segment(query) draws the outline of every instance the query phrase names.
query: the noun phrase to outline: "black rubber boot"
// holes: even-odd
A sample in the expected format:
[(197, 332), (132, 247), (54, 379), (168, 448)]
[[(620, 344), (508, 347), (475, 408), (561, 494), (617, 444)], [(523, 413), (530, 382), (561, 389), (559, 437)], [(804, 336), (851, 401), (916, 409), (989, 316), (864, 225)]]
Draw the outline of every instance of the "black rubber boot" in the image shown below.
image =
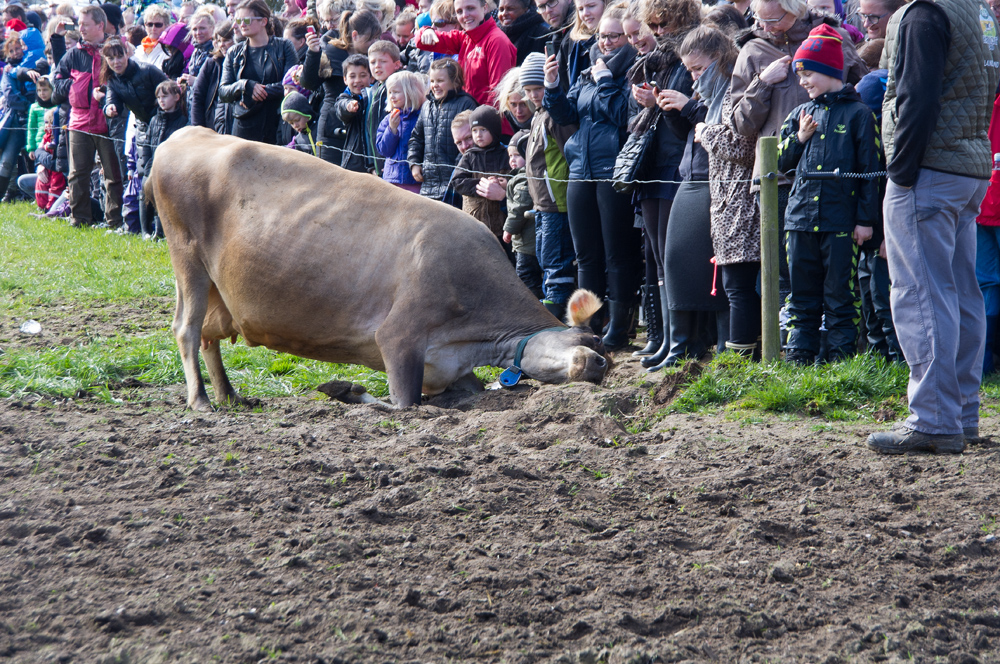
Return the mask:
[(730, 351), (737, 353), (748, 358), (753, 358), (757, 348), (757, 344), (738, 344), (726, 341), (725, 348)]
[(705, 346), (703, 340), (702, 327), (703, 317), (702, 312), (694, 311), (675, 311), (670, 311), (669, 339), (670, 351), (667, 357), (658, 365), (648, 368), (647, 372), (653, 372), (676, 365), (686, 359), (691, 358), (697, 359), (705, 352)]
[(629, 345), (629, 332), (631, 328), (634, 311), (633, 303), (608, 300), (606, 304), (610, 315), (610, 321), (602, 341), (607, 351), (614, 351), (622, 349)]
[(660, 313), (662, 322), (661, 331), (662, 342), (658, 350), (653, 354), (642, 359), (640, 363), (643, 367), (647, 368), (659, 365), (664, 361), (669, 354), (670, 349), (669, 334), (669, 321), (670, 315), (669, 306), (665, 285), (661, 284), (658, 287), (660, 298)]
[(558, 304), (544, 299), (542, 302), (546, 309), (562, 322), (565, 322), (566, 308), (567, 307), (566, 303)]
[(645, 313), (647, 343), (645, 347), (631, 354), (635, 357), (644, 357), (654, 355), (661, 347), (663, 343), (663, 328), (661, 312), (661, 303), (658, 291), (650, 286), (643, 286), (643, 309)]
[(2, 193), (2, 199), (0, 202), (7, 203), (12, 202), (13, 199), (9, 195), (8, 191), (8, 187), (10, 184), (11, 177), (6, 177), (0, 176), (0, 193)]
[(717, 335), (716, 346), (716, 354), (723, 352), (726, 348), (728, 343), (730, 330), (730, 311), (728, 308), (724, 310), (716, 312), (716, 331)]

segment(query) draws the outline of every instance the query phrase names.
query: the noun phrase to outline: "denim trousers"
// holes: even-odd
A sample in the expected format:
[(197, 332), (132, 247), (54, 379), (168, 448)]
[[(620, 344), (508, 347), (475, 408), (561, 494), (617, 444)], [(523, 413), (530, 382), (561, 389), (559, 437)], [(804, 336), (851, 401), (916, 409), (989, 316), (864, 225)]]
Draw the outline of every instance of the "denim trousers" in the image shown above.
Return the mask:
[(543, 273), (543, 285), (544, 299), (557, 304), (566, 304), (574, 290), (576, 281), (575, 256), (567, 213), (536, 211), (535, 223), (536, 227), (536, 257)]
[(883, 205), (887, 253), (892, 280), (891, 299), (892, 316), (900, 346), (910, 369), (908, 392), (910, 414), (906, 422), (909, 427), (928, 434), (959, 434), (964, 427), (979, 426), (979, 396), (986, 329), (984, 300), (976, 278), (976, 219), (989, 182), (921, 168), (916, 185), (907, 190), (889, 180)]
[(976, 229), (977, 242), (976, 271), (977, 282), (983, 294), (986, 316), (1000, 316), (1000, 226), (985, 226), (977, 224)]

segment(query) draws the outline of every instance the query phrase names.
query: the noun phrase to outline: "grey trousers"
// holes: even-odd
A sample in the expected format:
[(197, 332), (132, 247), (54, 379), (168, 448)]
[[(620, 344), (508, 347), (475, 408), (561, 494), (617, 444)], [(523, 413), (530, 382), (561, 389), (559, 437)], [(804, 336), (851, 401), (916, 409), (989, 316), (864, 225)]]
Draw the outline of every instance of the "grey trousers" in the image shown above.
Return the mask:
[(906, 423), (911, 428), (928, 434), (957, 434), (965, 427), (979, 426), (979, 395), (985, 339), (985, 312), (983, 298), (976, 279), (976, 234), (975, 221), (989, 182), (921, 168), (916, 185), (910, 190), (888, 182), (884, 205), (886, 248), (892, 282), (891, 293), (892, 316), (900, 346), (910, 369), (908, 393), (910, 415)]

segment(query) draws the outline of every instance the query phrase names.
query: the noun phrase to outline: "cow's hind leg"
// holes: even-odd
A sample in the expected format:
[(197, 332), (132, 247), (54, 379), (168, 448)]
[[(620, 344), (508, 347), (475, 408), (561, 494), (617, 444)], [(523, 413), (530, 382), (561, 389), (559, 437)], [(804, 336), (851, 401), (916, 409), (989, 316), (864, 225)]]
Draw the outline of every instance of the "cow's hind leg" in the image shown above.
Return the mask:
[(181, 356), (187, 390), (187, 406), (194, 410), (209, 412), (213, 409), (206, 392), (199, 365), (199, 350), (203, 325), (208, 303), (208, 293), (211, 283), (208, 274), (194, 269), (181, 270), (174, 268), (177, 279), (177, 303), (172, 328)]
[(215, 397), (217, 403), (221, 404), (236, 405), (252, 407), (259, 405), (260, 401), (256, 399), (244, 398), (237, 393), (229, 380), (222, 361), (221, 346), (221, 340), (215, 340), (202, 345), (202, 352), (212, 385)]

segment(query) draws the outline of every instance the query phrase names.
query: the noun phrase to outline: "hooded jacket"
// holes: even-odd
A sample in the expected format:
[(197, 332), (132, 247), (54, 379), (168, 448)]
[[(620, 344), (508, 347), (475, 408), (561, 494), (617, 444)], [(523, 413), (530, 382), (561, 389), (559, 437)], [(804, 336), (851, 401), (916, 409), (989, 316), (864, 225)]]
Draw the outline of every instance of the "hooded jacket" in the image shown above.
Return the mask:
[(465, 74), (465, 90), (480, 104), (492, 104), (491, 96), (495, 87), (506, 73), (516, 64), (517, 52), (510, 40), (496, 24), (494, 19), (488, 17), (483, 23), (469, 31), (455, 30), (437, 34), (439, 40), (435, 45), (427, 46), (420, 42), (423, 32), (433, 28), (423, 28), (417, 31), (415, 38), (420, 49), (449, 55), (458, 54), (458, 60)]
[(460, 154), (454, 143), (451, 131), (451, 124), (455, 116), (466, 110), (474, 110), (477, 106), (476, 101), (465, 92), (452, 90), (441, 100), (436, 100), (430, 92), (421, 109), (419, 117), (414, 126), (408, 146), (408, 162), (422, 165), (422, 181), (420, 195), (443, 201), (449, 191), (449, 184)]
[(626, 44), (606, 56), (601, 55), (596, 46), (592, 49), (591, 58), (595, 63), (598, 58), (604, 60), (610, 71), (603, 74), (595, 81), (589, 68), (583, 72), (568, 93), (564, 93), (558, 81), (554, 87), (546, 86), (543, 104), (555, 122), (562, 125), (576, 124), (580, 129), (565, 143), (565, 154), (569, 167), (569, 179), (603, 179), (612, 177), (616, 159), (625, 141), (629, 116), (630, 91), (626, 73), (633, 63), (637, 51)]
[(315, 128), (315, 112), (308, 100), (302, 93), (292, 91), (284, 98), (281, 108), (281, 114), (292, 113), (307, 119), (307, 124), (305, 130), (294, 134), (291, 140), (291, 146), (298, 151), (318, 157), (319, 151), (314, 138)]
[(413, 129), (419, 119), (419, 110), (410, 109), (400, 113), (400, 123), (395, 132), (389, 126), (391, 114), (387, 114), (379, 123), (376, 138), (376, 150), (384, 159), (384, 164), (381, 176), (385, 181), (394, 184), (414, 185), (418, 182), (413, 178), (408, 161), (408, 143)]
[[(785, 56), (792, 57), (814, 27), (826, 23), (837, 29), (843, 42), (845, 82), (855, 84), (868, 72), (856, 51), (847, 33), (839, 27), (840, 21), (833, 17), (814, 13), (810, 10), (805, 17), (797, 21), (781, 38), (771, 35), (759, 27), (741, 34), (736, 41), (741, 48), (732, 76), (733, 125), (740, 134), (755, 140), (760, 136), (778, 136), (782, 124), (792, 108), (809, 101), (808, 95), (798, 83), (796, 75), (790, 69), (785, 80), (772, 85), (766, 84), (758, 76), (774, 61)], [(754, 167), (754, 176), (759, 175), (759, 156)], [(783, 175), (778, 184), (791, 184)], [(752, 185), (755, 192), (760, 185)]]
[(66, 52), (57, 66), (54, 84), (54, 102), (68, 101), (71, 107), (68, 129), (84, 131), (95, 134), (107, 135), (108, 127), (101, 105), (93, 99), (93, 90), (99, 87), (101, 58), (99, 52), (100, 46), (80, 42), (73, 48)]
[[(875, 223), (876, 210), (879, 205), (877, 181), (872, 179), (841, 178), (836, 180), (806, 180), (800, 176), (805, 173), (831, 172), (839, 168), (842, 173), (866, 173), (875, 171), (878, 164), (874, 118), (870, 109), (864, 104), (852, 85), (848, 84), (842, 90), (824, 94), (791, 110), (781, 129), (779, 141), (778, 169), (783, 172), (794, 169), (796, 173), (785, 216), (785, 230), (824, 232), (853, 232), (855, 225), (872, 227)], [(798, 141), (799, 117), (803, 110), (819, 124), (812, 137), (804, 144)]]
[(510, 170), (507, 152), (501, 144), (499, 135), (494, 135), (492, 143), (485, 148), (474, 146), (463, 155), (453, 177), (452, 184), (455, 191), (463, 196), (463, 210), (470, 214), (488, 226), (493, 234), (501, 239), (506, 216), (503, 211), (501, 202), (482, 198), (476, 193), (476, 188), (482, 177), (508, 174)]
[(342, 163), (342, 149), (345, 145), (343, 131), (345, 126), (337, 114), (336, 105), (338, 98), (345, 90), (345, 83), (343, 77), (343, 62), (349, 56), (348, 52), (329, 43), (329, 34), (323, 36), (324, 42), (320, 52), (307, 51), (299, 77), (299, 84), (307, 89), (323, 93), (323, 100), (318, 120), (316, 140), (321, 143), (320, 155), (325, 161), (339, 165)]

